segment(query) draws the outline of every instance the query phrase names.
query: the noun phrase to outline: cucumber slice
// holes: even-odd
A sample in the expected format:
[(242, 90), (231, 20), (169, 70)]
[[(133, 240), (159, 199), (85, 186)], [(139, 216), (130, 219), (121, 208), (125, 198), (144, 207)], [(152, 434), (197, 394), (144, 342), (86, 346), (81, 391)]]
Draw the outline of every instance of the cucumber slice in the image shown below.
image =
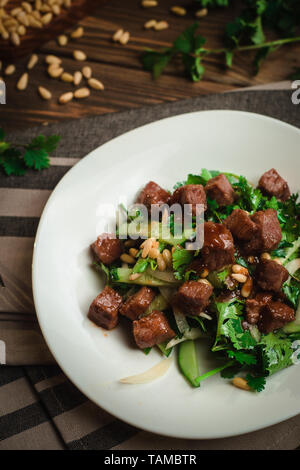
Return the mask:
[(169, 357), (169, 356), (171, 353), (173, 348), (166, 349), (167, 342), (163, 342), (165, 343), (158, 344), (157, 346), (165, 357)]
[(133, 281), (129, 279), (130, 276), (133, 272), (133, 270), (129, 268), (112, 268), (110, 272), (112, 281), (117, 283), (136, 284), (146, 286), (170, 286), (171, 284), (160, 279), (154, 277), (145, 272), (141, 273), (140, 277), (134, 280)]
[(199, 369), (196, 351), (195, 343), (192, 339), (179, 344), (179, 348), (178, 359), (179, 367), (182, 373), (185, 377), (190, 383), (194, 387), (200, 387), (200, 383), (197, 383), (196, 379), (199, 375)]

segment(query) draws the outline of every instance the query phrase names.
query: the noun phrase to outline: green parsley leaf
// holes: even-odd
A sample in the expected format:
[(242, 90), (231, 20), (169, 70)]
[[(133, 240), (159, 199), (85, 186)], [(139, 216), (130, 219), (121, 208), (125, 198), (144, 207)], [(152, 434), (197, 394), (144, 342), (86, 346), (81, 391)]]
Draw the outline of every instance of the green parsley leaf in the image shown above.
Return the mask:
[(261, 344), (261, 358), (264, 375), (271, 375), (283, 369), (292, 365), (292, 358), (293, 350), (291, 346), (291, 341), (280, 331), (275, 333), (271, 333), (262, 336), (260, 344)]
[(249, 386), (253, 391), (260, 392), (264, 390), (265, 388), (266, 381), (265, 377), (257, 377), (250, 374), (247, 374), (246, 379)]
[(236, 359), (237, 361), (238, 362), (243, 365), (253, 365), (257, 363), (257, 360), (255, 356), (251, 354), (243, 352), (244, 351), (233, 351), (231, 350), (227, 351), (227, 353), (230, 359)]

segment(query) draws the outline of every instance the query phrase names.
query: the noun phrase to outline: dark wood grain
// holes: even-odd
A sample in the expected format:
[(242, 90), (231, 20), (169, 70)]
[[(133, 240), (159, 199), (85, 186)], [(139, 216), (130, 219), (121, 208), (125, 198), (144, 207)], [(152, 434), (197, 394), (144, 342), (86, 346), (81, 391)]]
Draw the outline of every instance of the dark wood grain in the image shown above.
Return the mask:
[[(157, 8), (141, 9), (139, 0), (109, 0), (106, 5), (80, 21), (85, 30), (85, 35), (79, 41), (71, 41), (62, 49), (55, 40), (51, 40), (38, 49), (39, 63), (30, 73), (29, 84), (25, 92), (16, 91), (17, 78), (24, 72), (27, 58), (23, 58), (16, 63), (17, 70), (15, 74), (5, 78), (7, 89), (7, 104), (2, 106), (0, 112), (1, 125), (9, 129), (26, 127), (41, 123), (117, 111), (211, 93), (222, 92), (249, 86), (285, 80), (295, 67), (300, 67), (300, 45), (291, 45), (274, 52), (262, 67), (258, 75), (254, 75), (251, 63), (252, 55), (248, 53), (237, 55), (232, 70), (225, 70), (223, 63), (223, 58), (218, 56), (210, 57), (205, 64), (206, 72), (204, 79), (198, 83), (193, 83), (186, 79), (180, 65), (172, 64), (168, 67), (166, 73), (156, 81), (152, 80), (150, 74), (142, 69), (138, 56), (147, 47), (155, 49), (169, 45), (180, 32), (195, 20), (191, 12), (185, 17), (177, 17), (169, 13), (169, 7), (177, 3), (173, 0), (160, 0)], [(93, 90), (89, 98), (71, 102), (66, 105), (59, 105), (57, 100), (61, 93), (74, 88), (71, 84), (49, 78), (44, 61), (46, 55), (51, 53), (60, 56), (63, 60), (64, 69), (71, 72), (80, 69), (85, 63), (92, 67), (94, 76), (104, 82), (105, 90), (101, 92)], [(231, 9), (212, 11), (208, 16), (200, 21), (199, 32), (206, 37), (208, 47), (219, 47), (222, 43), (222, 36), (225, 24), (235, 16), (237, 10)], [(143, 27), (144, 21), (152, 18), (168, 20), (170, 28), (162, 32), (146, 31)], [(113, 43), (111, 39), (113, 33), (121, 27), (131, 32), (131, 41), (125, 46)], [(52, 91), (53, 97), (50, 102), (42, 101), (37, 92), (38, 85), (42, 85)], [(87, 52), (88, 59), (86, 63), (73, 61), (72, 52), (76, 47)], [(182, 5), (191, 3), (181, 0)]]

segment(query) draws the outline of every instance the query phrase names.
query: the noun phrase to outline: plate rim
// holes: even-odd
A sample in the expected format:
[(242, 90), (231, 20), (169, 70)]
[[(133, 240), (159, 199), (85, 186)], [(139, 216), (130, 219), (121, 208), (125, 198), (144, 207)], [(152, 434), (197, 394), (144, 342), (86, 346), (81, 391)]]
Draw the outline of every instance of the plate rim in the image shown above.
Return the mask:
[(110, 145), (113, 141), (161, 122), (171, 120), (185, 116), (208, 113), (244, 115), (249, 117), (268, 121), (289, 128), (300, 135), (300, 129), (293, 125), (279, 119), (262, 114), (240, 110), (222, 109), (211, 109), (209, 110), (198, 110), (190, 112), (182, 113), (155, 120), (134, 128), (123, 133), (96, 147), (79, 160), (76, 164), (69, 169), (53, 189), (43, 209), (39, 222), (33, 246), (32, 269), (32, 288), (34, 304), (38, 323), (45, 341), (56, 362), (70, 381), (91, 401), (99, 407), (106, 411), (116, 418), (138, 429), (166, 437), (181, 439), (199, 440), (204, 439), (218, 439), (234, 437), (265, 429), (266, 428), (278, 424), (298, 415), (298, 411), (292, 412), (288, 414), (283, 418), (271, 419), (267, 419), (264, 425), (244, 425), (240, 427), (241, 431), (227, 433), (223, 432), (219, 433), (201, 435), (196, 436), (187, 432), (182, 433), (178, 432), (168, 432), (160, 431), (150, 426), (143, 426), (134, 420), (115, 413), (113, 408), (108, 406), (103, 407), (93, 399), (88, 390), (73, 378), (61, 363), (60, 359), (57, 355), (55, 350), (50, 343), (43, 320), (38, 307), (38, 297), (36, 276), (37, 270), (37, 254), (40, 234), (47, 215), (47, 211), (56, 195), (57, 191), (71, 175), (75, 168), (81, 165), (95, 153), (98, 149)]

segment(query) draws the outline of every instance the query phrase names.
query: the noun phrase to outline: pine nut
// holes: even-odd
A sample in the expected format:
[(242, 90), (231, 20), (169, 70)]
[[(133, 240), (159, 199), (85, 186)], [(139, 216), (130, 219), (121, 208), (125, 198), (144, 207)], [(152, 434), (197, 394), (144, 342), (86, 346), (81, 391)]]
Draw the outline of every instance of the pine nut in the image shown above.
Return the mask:
[(6, 40), (10, 37), (9, 36), (8, 32), (2, 23), (0, 19), (0, 33), (3, 39)]
[(35, 0), (35, 8), (36, 10), (40, 10), (42, 6), (42, 0)]
[(55, 64), (60, 65), (62, 61), (61, 59), (53, 55), (47, 55), (45, 59), (45, 62), (48, 64)]
[(45, 88), (41, 86), (39, 86), (38, 89), (40, 96), (45, 100), (50, 100), (52, 96), (51, 92)]
[(247, 268), (244, 267), (240, 265), (236, 264), (232, 266), (232, 272), (238, 274), (242, 274), (246, 276), (248, 276), (249, 273)]
[(7, 66), (4, 72), (5, 75), (12, 75), (15, 71), (16, 69), (14, 65), (12, 64), (11, 64)]
[(84, 87), (82, 87), (74, 92), (74, 97), (78, 99), (86, 98), (86, 97), (90, 96), (90, 90), (88, 88)]
[(161, 31), (166, 29), (170, 26), (169, 25), (166, 21), (159, 21), (159, 23), (158, 21), (154, 27), (155, 30), (157, 31)]
[(134, 247), (136, 245), (136, 241), (134, 240), (126, 240), (124, 243), (125, 247)]
[(27, 13), (31, 13), (32, 12), (32, 8), (31, 4), (25, 1), (23, 2), (21, 3), (23, 4), (21, 4), (23, 8)]
[(121, 43), (119, 44), (126, 45), (129, 41), (130, 37), (130, 33), (127, 31), (125, 31), (122, 35), (119, 41)]
[(48, 74), (53, 78), (57, 78), (61, 76), (64, 71), (64, 69), (60, 67), (56, 64), (51, 64), (48, 68)]
[(20, 44), (20, 38), (17, 32), (16, 33), (15, 31), (11, 33), (11, 39), (12, 43), (16, 46), (19, 46)]
[(72, 83), (74, 80), (73, 75), (69, 73), (65, 72), (63, 73), (62, 73), (60, 77), (62, 81)]
[(134, 257), (136, 257), (138, 253), (138, 250), (135, 248), (130, 248), (129, 250), (129, 254)]
[(79, 85), (82, 79), (82, 73), (80, 71), (76, 71), (74, 74), (74, 85), (77, 86)]
[(235, 377), (232, 382), (235, 387), (245, 390), (249, 391), (250, 389), (250, 388), (247, 382), (244, 378), (240, 377)]
[(146, 29), (150, 29), (154, 27), (155, 27), (155, 26), (157, 22), (155, 19), (153, 19), (148, 21), (144, 24), (144, 28)]
[(25, 26), (21, 24), (22, 25), (19, 25), (17, 29), (17, 33), (21, 36), (24, 36), (26, 34), (26, 30)]
[(176, 15), (179, 16), (185, 16), (186, 14), (186, 9), (182, 7), (178, 6), (174, 6), (170, 8), (171, 12)]
[(135, 263), (135, 258), (125, 253), (123, 253), (120, 257), (121, 261), (122, 261), (126, 263), (131, 264)]
[(274, 258), (273, 261), (280, 265), (284, 264), (283, 263), (282, 259), (278, 258)]
[(172, 267), (172, 256), (170, 250), (166, 249), (164, 249), (162, 253), (163, 258), (167, 265), (168, 266)]
[(158, 257), (160, 254), (159, 250), (156, 247), (155, 249), (152, 245), (152, 247), (149, 251), (149, 252), (148, 256), (153, 259), (159, 258)]
[(124, 30), (122, 29), (118, 29), (113, 35), (112, 37), (113, 41), (118, 42), (121, 38), (124, 33)]
[(19, 22), (20, 23), (27, 27), (29, 26), (29, 21), (27, 17), (26, 13), (22, 12), (17, 16), (17, 19)]
[(75, 60), (80, 61), (85, 61), (87, 58), (86, 54), (82, 51), (80, 50), (76, 50), (73, 52), (73, 56)]
[(69, 92), (62, 94), (59, 98), (59, 100), (58, 100), (60, 104), (65, 104), (69, 102), (73, 99), (73, 92)]
[(266, 252), (265, 252), (261, 254), (260, 259), (263, 260), (270, 260), (271, 258), (270, 254)]
[(42, 28), (43, 26), (41, 22), (32, 15), (28, 15), (27, 17), (29, 22), (29, 26), (30, 26), (34, 28)]
[(42, 16), (41, 21), (44, 25), (46, 25), (50, 23), (53, 17), (52, 13), (49, 12)]
[(166, 263), (163, 258), (161, 254), (159, 254), (159, 256), (157, 258), (157, 264), (159, 271), (165, 271), (166, 267)]
[(247, 261), (251, 264), (253, 264), (255, 260), (254, 256), (248, 256)]
[(156, 7), (158, 5), (158, 1), (156, 0), (142, 0), (141, 5), (143, 8), (147, 8)]
[(65, 7), (68, 8), (72, 7), (71, 6), (71, 0), (64, 0), (64, 2), (63, 2)]
[(203, 279), (207, 277), (209, 273), (208, 269), (204, 268), (200, 275), (201, 278)]
[(33, 12), (32, 10), (32, 15), (35, 19), (39, 21), (41, 19), (41, 15), (39, 11), (38, 10), (34, 10)]
[(231, 277), (235, 280), (240, 283), (245, 283), (247, 280), (247, 276), (246, 276), (242, 274), (232, 274)]
[(101, 81), (98, 80), (94, 78), (90, 78), (88, 81), (88, 85), (92, 88), (98, 90), (104, 90), (104, 86)]
[(59, 36), (58, 36), (57, 40), (59, 45), (61, 46), (65, 46), (68, 42), (68, 39), (66, 35), (61, 35)]
[(141, 273), (134, 273), (129, 276), (129, 280), (133, 281), (137, 279), (141, 276)]
[(146, 241), (142, 243), (141, 247), (143, 248), (142, 254), (142, 258), (146, 258), (148, 256), (149, 252), (152, 247), (152, 243), (153, 243), (152, 239), (147, 239)]
[(202, 18), (206, 16), (207, 16), (208, 12), (208, 9), (207, 8), (203, 8), (201, 9), (196, 11), (195, 16), (198, 18)]
[(198, 279), (199, 284), (200, 283), (206, 284), (210, 286), (211, 286), (211, 283), (206, 279)]
[(17, 8), (13, 8), (10, 12), (10, 15), (15, 16), (16, 16), (23, 10), (19, 7), (15, 7)]
[(87, 66), (86, 66), (82, 68), (82, 73), (84, 77), (84, 78), (89, 79), (90, 79), (92, 75), (92, 71), (91, 67)]
[(28, 74), (26, 71), (20, 78), (17, 83), (17, 89), (21, 91), (25, 90), (27, 88), (28, 82)]
[(52, 7), (52, 11), (56, 16), (60, 15), (61, 11), (61, 9), (59, 5), (55, 4)]
[(84, 33), (84, 28), (80, 26), (71, 33), (71, 37), (74, 39), (77, 39), (82, 37)]
[(247, 280), (243, 285), (241, 290), (241, 294), (244, 298), (248, 298), (250, 296), (252, 289), (253, 286), (253, 282), (251, 278), (249, 276)]

